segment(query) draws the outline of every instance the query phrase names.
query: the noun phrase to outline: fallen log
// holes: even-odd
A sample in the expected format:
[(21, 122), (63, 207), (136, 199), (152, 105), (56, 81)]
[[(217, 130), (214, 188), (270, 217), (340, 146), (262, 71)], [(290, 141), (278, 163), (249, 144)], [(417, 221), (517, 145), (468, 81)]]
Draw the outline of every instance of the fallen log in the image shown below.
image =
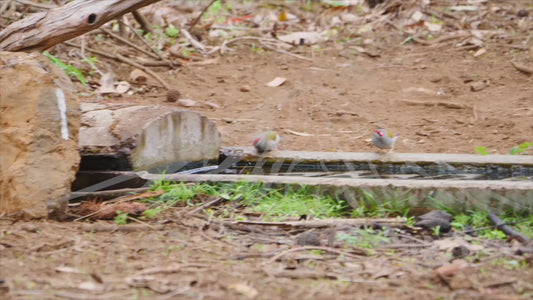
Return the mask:
[(103, 104), (85, 103), (81, 104), (82, 112), (79, 145), (81, 157), (80, 170), (146, 170), (164, 166), (163, 171), (173, 172), (171, 163), (191, 162), (218, 159), (220, 144), (220, 135), (214, 122), (196, 112), (169, 107), (157, 106), (141, 106), (131, 105), (107, 106)]
[(15, 51), (44, 50), (65, 41), (93, 30), (99, 27), (107, 22), (127, 13), (161, 0), (109, 0), (105, 1), (95, 0), (75, 0), (63, 6), (52, 9), (46, 12), (35, 13), (25, 18), (11, 24), (0, 33), (0, 50), (9, 51)]

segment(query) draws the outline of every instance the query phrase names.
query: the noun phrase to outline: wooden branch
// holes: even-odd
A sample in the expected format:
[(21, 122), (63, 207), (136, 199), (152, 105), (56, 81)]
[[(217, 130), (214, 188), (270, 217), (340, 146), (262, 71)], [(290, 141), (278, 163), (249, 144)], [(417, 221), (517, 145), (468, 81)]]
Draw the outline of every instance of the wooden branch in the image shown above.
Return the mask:
[(70, 200), (78, 198), (88, 199), (89, 198), (97, 198), (106, 199), (115, 198), (123, 195), (129, 193), (137, 193), (144, 192), (152, 188), (150, 187), (145, 187), (141, 188), (128, 188), (112, 190), (108, 190), (92, 192), (72, 192), (71, 195)]
[(204, 7), (204, 8), (197, 17), (198, 18), (194, 19), (190, 25), (188, 30), (191, 31), (192, 31), (193, 27), (197, 24), (206, 11), (216, 0), (212, 0), (209, 4)]
[(0, 32), (0, 50), (7, 51), (22, 51), (37, 50), (41, 51), (49, 48), (57, 44), (98, 28), (105, 23), (118, 17), (147, 5), (160, 1), (161, 0), (109, 0), (105, 1), (95, 0), (75, 0), (63, 6), (44, 12), (33, 14), (26, 18), (13, 23)]
[(58, 7), (56, 5), (52, 5), (40, 3), (36, 3), (28, 0), (16, 0), (16, 2), (26, 5), (31, 6), (42, 9), (50, 9)]
[(144, 49), (128, 40), (128, 39), (122, 37), (104, 28), (100, 28), (101, 31), (107, 34), (111, 37), (123, 43), (128, 45), (133, 48), (155, 59), (159, 58), (158, 57), (157, 55)]
[(497, 216), (493, 213), (489, 213), (488, 217), (491, 222), (500, 230), (504, 232), (507, 235), (518, 240), (520, 242), (525, 245), (526, 245), (532, 240), (527, 237), (506, 224)]
[(524, 65), (517, 63), (511, 61), (511, 64), (519, 71), (530, 75), (533, 74), (533, 68), (530, 68)]
[(262, 264), (264, 266), (272, 263), (279, 259), (285, 255), (293, 252), (309, 250), (321, 250), (356, 259), (361, 259), (361, 256), (368, 256), (365, 250), (357, 248), (353, 248), (352, 253), (347, 252), (328, 247), (316, 246), (302, 246), (304, 247), (293, 248), (285, 251), (273, 257), (267, 261)]
[(137, 10), (136, 10), (132, 12), (132, 14), (134, 18), (139, 24), (140, 25), (142, 30), (146, 33), (153, 33), (153, 31), (150, 24), (143, 15), (138, 12)]
[(153, 77), (154, 78), (163, 85), (163, 86), (166, 90), (170, 90), (170, 85), (156, 73), (144, 66), (138, 63), (134, 62), (134, 61), (123, 56), (117, 53), (116, 56), (120, 61), (128, 64), (142, 70)]

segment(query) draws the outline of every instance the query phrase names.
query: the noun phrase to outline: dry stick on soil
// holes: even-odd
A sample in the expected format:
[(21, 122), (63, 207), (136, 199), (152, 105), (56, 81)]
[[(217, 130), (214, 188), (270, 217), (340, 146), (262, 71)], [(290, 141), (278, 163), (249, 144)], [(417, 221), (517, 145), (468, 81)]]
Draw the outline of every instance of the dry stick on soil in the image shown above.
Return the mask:
[[(154, 61), (148, 60), (138, 59), (139, 63), (140, 64), (146, 67), (151, 66), (157, 67), (158, 66), (168, 66), (168, 63), (165, 61)], [(85, 47), (85, 50), (101, 56), (106, 58), (115, 60), (119, 61), (119, 59), (114, 55), (98, 50), (87, 47)], [(64, 42), (66, 45), (77, 48), (81, 48), (81, 46), (73, 43), (71, 42)], [(171, 63), (175, 66), (181, 66), (181, 63), (177, 62), (169, 62)]]
[(137, 219), (130, 216), (127, 216), (128, 219), (138, 223), (146, 226), (152, 229), (156, 230), (157, 229), (153, 226), (147, 223)]
[(170, 67), (173, 68), (173, 63), (170, 61), (164, 58), (160, 53), (150, 46), (146, 40), (131, 26), (128, 24), (127, 24), (121, 20), (118, 20), (121, 24), (127, 27), (140, 39), (142, 43), (150, 49), (156, 55)]
[(519, 241), (524, 245), (528, 244), (531, 240), (529, 238), (522, 234), (514, 230), (514, 229), (507, 225), (498, 217), (493, 213), (489, 213), (488, 217), (491, 222), (496, 226), (496, 228), (502, 231), (507, 235), (513, 238), (515, 238)]
[(402, 244), (398, 243), (400, 244), (393, 244), (380, 246), (383, 248), (390, 249), (412, 248), (419, 248), (430, 247), (434, 245), (432, 243), (418, 244)]
[(201, 53), (205, 53), (206, 49), (206, 48), (203, 44), (198, 41), (193, 37), (191, 35), (186, 29), (182, 29), (181, 31), (189, 41), (193, 47), (200, 51)]
[(157, 55), (142, 48), (128, 40), (120, 36), (115, 34), (108, 30), (104, 28), (100, 28), (101, 31), (107, 34), (113, 38), (118, 40), (149, 56), (156, 59), (159, 58), (158, 55)]
[(285, 255), (291, 253), (299, 251), (312, 250), (321, 250), (330, 252), (335, 253), (339, 255), (343, 255), (349, 257), (357, 259), (361, 259), (361, 256), (366, 256), (366, 252), (364, 250), (355, 248), (353, 249), (358, 251), (362, 254), (353, 254), (327, 247), (317, 246), (302, 246), (304, 247), (300, 247), (287, 250), (273, 257), (267, 261), (261, 264), (264, 265), (271, 264)]
[(472, 124), (478, 120), (477, 107), (477, 106), (475, 103), (472, 107), (472, 109), (473, 117), (471, 122)]
[[(85, 47), (85, 50), (104, 57), (111, 59), (117, 60), (116, 56), (110, 54), (105, 52), (94, 49), (87, 47)], [(81, 45), (77, 45), (71, 42), (65, 42), (63, 43), (71, 47), (80, 48), (81, 50)]]
[(5, 1), (2, 5), (1, 7), (0, 5), (0, 14), (1, 16), (6, 9), (7, 11), (7, 9), (11, 3), (12, 0), (9, 0)]
[(205, 209), (219, 204), (222, 202), (226, 201), (226, 199), (222, 198), (218, 198), (206, 203), (199, 207), (193, 210), (188, 213), (190, 215), (192, 215), (204, 210)]
[(446, 108), (457, 109), (471, 108), (471, 106), (454, 102), (440, 101), (435, 102), (429, 101), (425, 101), (405, 100), (398, 100), (405, 103), (409, 105), (413, 105), (434, 106), (442, 106)]
[(533, 69), (528, 67), (521, 64), (516, 63), (511, 61), (511, 64), (519, 71), (530, 75), (533, 74)]
[[(164, 190), (160, 190), (158, 191), (146, 192), (136, 195), (132, 195), (120, 197), (116, 199), (108, 201), (105, 206), (113, 206), (123, 202), (135, 200), (143, 198), (154, 197), (164, 194)], [(81, 220), (94, 215), (97, 214), (102, 211), (106, 208), (102, 207), (102, 208), (94, 212), (84, 216), (78, 218), (73, 221), (75, 222)]]
[(267, 48), (274, 51), (289, 55), (305, 60), (312, 61), (312, 59), (296, 54), (282, 50), (274, 48), (263, 43), (266, 42), (270, 42), (279, 44), (282, 43), (286, 43), (278, 41), (280, 40), (262, 38), (258, 37), (248, 36), (244, 36), (246, 37), (238, 37), (231, 40), (225, 40), (221, 45), (219, 50), (221, 54), (224, 54), (224, 50), (226, 46), (237, 41), (246, 40), (254, 40), (258, 41)]
[(296, 54), (284, 50), (278, 49), (277, 49), (269, 45), (265, 44), (266, 43), (260, 40), (259, 41), (262, 45), (268, 49), (284, 54), (292, 56), (303, 60), (312, 61), (312, 59)]
[(176, 273), (182, 271), (182, 269), (190, 267), (199, 268), (205, 268), (210, 266), (205, 264), (192, 263), (188, 263), (186, 264), (173, 264), (167, 267), (157, 267), (145, 269), (138, 272), (133, 275), (132, 277), (139, 276), (156, 274), (158, 273), (167, 274)]
[(164, 229), (164, 225), (153, 225), (150, 227), (148, 227), (143, 224), (134, 224), (120, 225), (104, 223), (95, 223), (91, 224), (83, 223), (79, 223), (81, 224), (78, 229), (85, 232), (113, 232), (117, 231), (124, 232), (132, 232), (150, 230), (150, 229), (155, 230), (160, 230)]
[(70, 200), (83, 197), (84, 198), (101, 198), (106, 199), (119, 197), (125, 195), (123, 194), (132, 193), (139, 193), (147, 191), (152, 188), (148, 187), (143, 187), (145, 188), (126, 188), (122, 189), (110, 190), (91, 192), (73, 192), (72, 191)]
[(395, 218), (388, 218), (384, 219), (327, 219), (308, 221), (298, 221), (276, 222), (254, 221), (220, 221), (224, 224), (239, 225), (258, 225), (262, 226), (291, 227), (302, 229), (300, 228), (318, 228), (329, 227), (337, 225), (351, 225), (355, 226), (370, 225), (376, 223), (380, 223), (387, 224), (387, 226), (404, 226), (406, 223), (406, 221), (402, 221)]
[(144, 32), (153, 33), (153, 31), (150, 24), (143, 15), (138, 12), (138, 10), (136, 10), (132, 12), (132, 14), (134, 18), (139, 24)]
[(212, 0), (207, 6), (205, 6), (196, 19), (193, 20), (188, 29), (190, 31), (192, 31), (193, 27), (197, 24), (203, 15), (207, 10), (216, 0)]
[(153, 77), (163, 85), (165, 89), (170, 90), (170, 86), (158, 75), (154, 72), (148, 68), (125, 57), (117, 53), (116, 58), (120, 61), (131, 65), (137, 68), (142, 70)]
[[(51, 5), (40, 3), (36, 3), (31, 1), (23, 0), (14, 0), (17, 2), (22, 4), (39, 8), (44, 9), (52, 9), (58, 7), (57, 5)], [(11, 1), (6, 1), (9, 2)]]

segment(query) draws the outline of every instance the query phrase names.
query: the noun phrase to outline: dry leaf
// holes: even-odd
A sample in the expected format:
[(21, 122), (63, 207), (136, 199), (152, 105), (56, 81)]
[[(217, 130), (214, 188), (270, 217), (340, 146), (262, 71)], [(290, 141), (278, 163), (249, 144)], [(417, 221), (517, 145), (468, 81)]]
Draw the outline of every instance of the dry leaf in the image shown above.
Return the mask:
[(442, 24), (439, 24), (425, 21), (424, 24), (425, 27), (428, 28), (429, 31), (434, 32), (440, 31), (442, 28)]
[(100, 292), (104, 290), (104, 286), (101, 284), (91, 281), (87, 281), (79, 284), (78, 287), (79, 289), (89, 291), (96, 292)]
[(146, 84), (148, 80), (149, 76), (148, 74), (143, 71), (138, 69), (134, 69), (129, 75), (129, 81), (138, 84)]
[(488, 51), (484, 48), (481, 48), (477, 51), (476, 52), (473, 56), (476, 57), (480, 56), (486, 53)]
[(62, 266), (55, 268), (56, 273), (57, 272), (70, 273), (80, 274), (84, 274), (84, 272), (83, 272), (78, 269), (70, 267)]
[(114, 75), (111, 73), (104, 73), (100, 79), (99, 82), (100, 86), (96, 92), (100, 94), (111, 93), (115, 92), (114, 91), (114, 87), (115, 81)]
[(331, 134), (311, 134), (303, 132), (299, 132), (287, 129), (285, 132), (288, 133), (299, 136), (331, 136)]
[(489, 81), (487, 80), (481, 80), (483, 81), (478, 81), (471, 84), (470, 89), (471, 87), (471, 91), (479, 91), (489, 86)]
[(444, 277), (449, 277), (453, 276), (462, 269), (468, 267), (468, 262), (464, 260), (460, 259), (456, 259), (450, 264), (441, 266), (433, 271), (433, 276), (437, 276), (436, 275)]
[(115, 84), (115, 93), (123, 94), (129, 90), (131, 86), (130, 86), (129, 82), (124, 81), (120, 81)]
[(273, 80), (266, 84), (267, 86), (271, 87), (275, 87), (280, 86), (286, 82), (287, 78), (281, 77), (277, 77), (273, 79)]
[(177, 104), (181, 106), (188, 107), (193, 107), (198, 105), (198, 102), (190, 99), (181, 99), (177, 101)]
[(246, 284), (242, 283), (239, 283), (228, 286), (228, 290), (233, 290), (238, 293), (239, 293), (248, 298), (251, 299), (255, 298), (258, 294), (258, 291), (254, 288)]
[(100, 87), (99, 88), (96, 92), (100, 94), (115, 93), (122, 94), (126, 92), (130, 89), (130, 85), (128, 82), (124, 81), (117, 82), (115, 79), (113, 74), (109, 72), (102, 75), (99, 82), (100, 83)]
[(210, 102), (206, 101), (208, 102), (203, 103), (207, 106), (211, 108), (216, 109), (221, 108), (221, 106), (215, 103), (211, 102)]
[(294, 32), (286, 35), (278, 36), (278, 39), (285, 42), (295, 45), (312, 45), (327, 40), (320, 33), (316, 32)]

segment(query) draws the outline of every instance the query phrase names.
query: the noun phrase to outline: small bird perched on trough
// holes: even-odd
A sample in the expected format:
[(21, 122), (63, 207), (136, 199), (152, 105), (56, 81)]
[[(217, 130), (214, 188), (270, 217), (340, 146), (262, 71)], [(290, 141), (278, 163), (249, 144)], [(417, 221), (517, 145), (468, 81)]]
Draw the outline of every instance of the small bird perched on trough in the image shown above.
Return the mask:
[(277, 150), (278, 145), (281, 139), (280, 135), (275, 131), (269, 131), (256, 135), (253, 139), (252, 144), (256, 149), (258, 153), (269, 152), (267, 151)]
[(384, 129), (379, 129), (375, 131), (372, 141), (373, 144), (382, 149), (389, 149), (389, 152), (392, 152), (399, 136), (401, 136), (398, 134), (394, 135), (394, 134)]

